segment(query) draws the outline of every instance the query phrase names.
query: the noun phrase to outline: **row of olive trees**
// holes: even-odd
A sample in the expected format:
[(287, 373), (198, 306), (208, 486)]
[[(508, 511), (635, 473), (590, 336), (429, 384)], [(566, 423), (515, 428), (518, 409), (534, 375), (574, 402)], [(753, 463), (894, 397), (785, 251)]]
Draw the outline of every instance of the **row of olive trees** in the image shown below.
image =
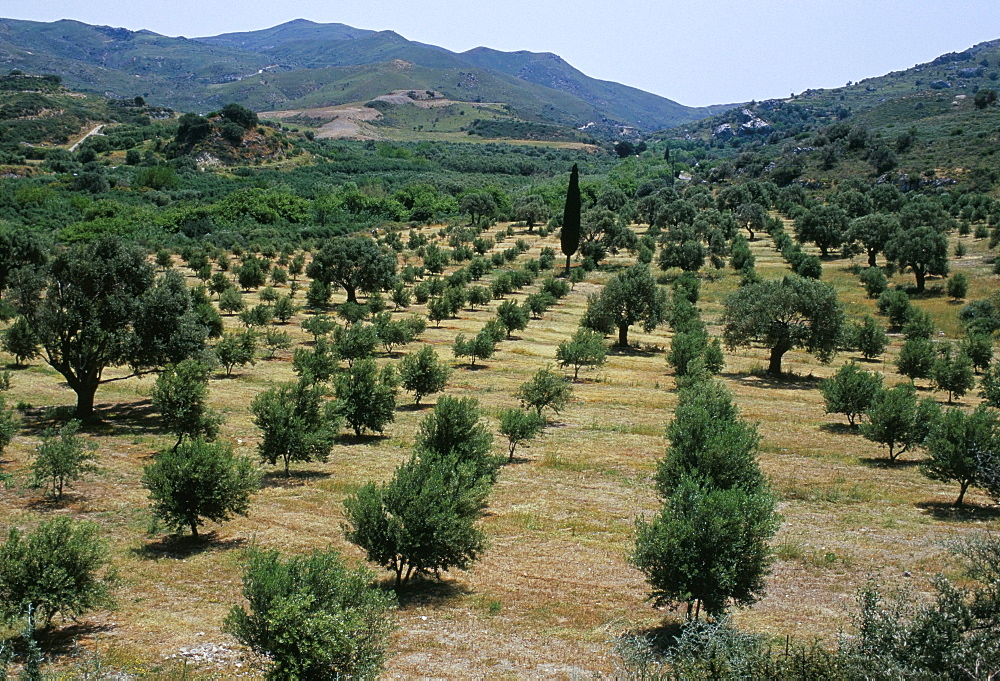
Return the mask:
[(742, 420), (728, 390), (703, 370), (681, 380), (678, 405), (667, 432), (670, 445), (656, 472), (656, 489), (663, 501), (662, 510), (651, 520), (637, 519), (633, 564), (644, 573), (652, 589), (650, 597), (656, 605), (686, 604), (687, 619), (697, 619), (702, 608), (714, 618), (723, 614), (731, 603), (750, 605), (762, 596), (773, 555), (768, 543), (779, 526), (776, 502), (756, 459), (760, 438), (755, 427)]
[(970, 413), (957, 407), (943, 411), (931, 396), (920, 400), (912, 383), (903, 383), (890, 388), (883, 387), (881, 374), (862, 370), (853, 362), (845, 365), (831, 378), (823, 382), (822, 387), (827, 413), (844, 413), (852, 425), (858, 422), (860, 433), (869, 440), (887, 448), (889, 460), (894, 461), (904, 453), (922, 446), (929, 456), (921, 464), (921, 471), (931, 479), (959, 483), (959, 494), (954, 505), (961, 506), (970, 485), (985, 488), (996, 499), (1000, 499), (1000, 460), (995, 454), (1000, 448), (1000, 425), (995, 404), (987, 400)]

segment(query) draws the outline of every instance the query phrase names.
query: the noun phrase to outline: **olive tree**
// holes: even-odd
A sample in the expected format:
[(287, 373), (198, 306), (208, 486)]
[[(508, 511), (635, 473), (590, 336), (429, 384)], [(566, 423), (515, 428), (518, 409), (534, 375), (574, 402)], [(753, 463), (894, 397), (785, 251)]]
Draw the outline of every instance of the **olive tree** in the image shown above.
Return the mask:
[(940, 410), (933, 398), (918, 399), (916, 390), (911, 383), (901, 383), (889, 389), (883, 389), (877, 393), (865, 415), (867, 419), (861, 423), (859, 429), (862, 435), (867, 439), (888, 448), (889, 461), (895, 461), (897, 457), (914, 447), (922, 445), (940, 415)]
[(422, 397), (439, 392), (444, 389), (451, 372), (449, 368), (439, 361), (437, 354), (431, 345), (424, 345), (419, 351), (405, 355), (399, 363), (399, 372), (402, 386), (404, 390), (414, 393), (415, 403), (419, 404)]
[(307, 269), (307, 274), (315, 281), (319, 281), (326, 285), (335, 284), (344, 288), (349, 302), (356, 302), (357, 291), (371, 292), (389, 289), (393, 286), (397, 260), (393, 254), (384, 252), (373, 239), (366, 237), (337, 237), (326, 242), (314, 256)]
[(32, 466), (35, 486), (50, 486), (51, 494), (55, 499), (62, 499), (64, 486), (69, 482), (80, 479), (84, 473), (96, 471), (96, 466), (92, 463), (96, 458), (93, 451), (96, 447), (90, 442), (78, 434), (80, 423), (76, 421), (71, 421), (57, 431), (50, 428), (44, 432)]
[(283, 559), (279, 552), (251, 549), (243, 568), (242, 593), (247, 605), (235, 605), (224, 620), (223, 630), (234, 635), (242, 643), (272, 661), (268, 674), (271, 679), (376, 678), (382, 670), (387, 654), (388, 639), (394, 627), (390, 613), (396, 602), (391, 594), (372, 586), (373, 574), (365, 568), (349, 569), (336, 551), (314, 551), (310, 554)]
[(0, 544), (0, 618), (8, 622), (23, 615), (30, 605), (48, 629), (56, 612), (68, 617), (76, 617), (92, 610), (114, 606), (112, 590), (116, 582), (116, 574), (110, 567), (110, 557), (107, 545), (101, 538), (96, 523), (76, 521), (66, 515), (41, 522), (33, 532), (27, 534), (16, 527), (10, 527), (5, 543)]
[(534, 438), (540, 433), (545, 424), (544, 417), (535, 412), (512, 408), (501, 411), (499, 432), (508, 439), (509, 461), (513, 460), (517, 446)]
[(632, 561), (645, 575), (652, 589), (650, 596), (657, 605), (687, 604), (687, 616), (697, 618), (702, 607), (713, 617), (724, 613), (730, 602), (747, 606), (761, 597), (773, 557), (768, 543), (781, 521), (775, 511), (776, 500), (769, 490), (755, 457), (760, 439), (755, 427), (740, 420), (730, 393), (719, 381), (695, 380), (682, 388), (675, 417), (668, 428), (669, 447), (657, 470), (657, 491), (665, 501), (662, 510), (650, 522), (641, 517), (636, 523), (636, 539)]
[(983, 452), (996, 452), (1000, 446), (1000, 422), (996, 413), (985, 405), (981, 404), (971, 414), (957, 408), (947, 409), (927, 439), (928, 458), (921, 466), (921, 471), (929, 478), (945, 482), (957, 482), (961, 488), (954, 505), (962, 506), (967, 489), (979, 480), (979, 458)]
[(155, 462), (145, 467), (142, 482), (149, 492), (153, 513), (175, 529), (190, 528), (193, 537), (198, 537), (198, 527), (208, 520), (221, 523), (236, 515), (247, 516), (251, 494), (259, 488), (260, 474), (247, 457), (235, 456), (231, 446), (225, 443), (208, 443), (200, 438), (186, 442), (174, 449), (161, 452)]
[(885, 246), (885, 257), (901, 271), (909, 267), (915, 276), (917, 292), (924, 292), (926, 275), (947, 275), (949, 271), (948, 258), (948, 238), (942, 229), (924, 224), (918, 224), (910, 227), (899, 229)]
[(742, 287), (726, 299), (723, 318), (725, 343), (731, 349), (759, 342), (770, 351), (768, 373), (780, 376), (782, 358), (787, 351), (796, 348), (803, 348), (825, 361), (830, 360), (837, 350), (844, 321), (844, 313), (835, 291), (829, 284), (795, 275), (788, 275), (784, 279), (759, 281)]
[(557, 362), (563, 367), (572, 366), (574, 370), (573, 380), (577, 381), (579, 370), (583, 367), (601, 367), (605, 362), (607, 353), (602, 336), (598, 333), (592, 330), (580, 327), (569, 340), (564, 341), (558, 345), (556, 353)]
[(516, 392), (516, 396), (521, 402), (523, 408), (534, 408), (539, 417), (545, 408), (551, 408), (556, 414), (564, 407), (569, 400), (572, 393), (572, 386), (563, 376), (546, 367), (537, 371), (531, 379), (520, 386)]
[(489, 478), (479, 476), (472, 462), (459, 462), (457, 454), (427, 457), (415, 455), (397, 469), (391, 480), (384, 484), (368, 483), (345, 500), (346, 538), (364, 550), (368, 560), (394, 573), (397, 588), (406, 584), (414, 575), (439, 574), (452, 568), (467, 570), (487, 547), (486, 536), (475, 525), (491, 486)]
[(184, 438), (202, 436), (209, 440), (214, 439), (222, 420), (221, 416), (207, 406), (209, 368), (203, 363), (193, 359), (187, 359), (175, 365), (168, 366), (157, 378), (151, 397), (153, 408), (159, 410), (165, 428), (178, 436), (174, 448), (180, 445)]
[(420, 456), (425, 459), (432, 457), (442, 458), (454, 456), (459, 463), (472, 465), (473, 472), (479, 476), (494, 480), (501, 464), (499, 458), (491, 455), (493, 437), (482, 422), (478, 401), (473, 398), (459, 398), (444, 396), (436, 404), (433, 412), (421, 421), (416, 438), (415, 449)]
[(208, 332), (197, 321), (182, 277), (171, 269), (157, 282), (154, 278), (154, 269), (141, 250), (109, 236), (92, 242), (72, 246), (59, 254), (48, 266), (48, 289), (31, 321), (45, 352), (46, 361), (65, 378), (67, 384), (77, 395), (76, 417), (86, 419), (93, 415), (96, 390), (105, 380), (102, 373), (110, 367), (127, 365), (137, 373), (190, 357), (203, 349)]
[(391, 365), (387, 365), (380, 370), (373, 359), (362, 359), (354, 362), (349, 371), (337, 377), (335, 383), (335, 392), (337, 400), (337, 411), (347, 422), (359, 437), (366, 430), (379, 433), (384, 432), (386, 426), (395, 419), (396, 398), (398, 381), (395, 371)]
[(653, 588), (650, 597), (657, 606), (687, 603), (687, 616), (697, 618), (702, 607), (711, 616), (722, 615), (731, 601), (739, 605), (751, 605), (763, 595), (766, 575), (772, 560), (768, 542), (777, 529), (778, 522), (774, 512), (775, 499), (765, 492), (748, 492), (742, 489), (714, 489), (701, 486), (694, 478), (684, 478), (672, 496), (666, 500), (663, 510), (649, 523), (641, 519), (636, 524), (636, 543), (632, 561), (642, 571)]
[(825, 413), (840, 413), (846, 415), (851, 426), (855, 426), (857, 418), (870, 409), (876, 397), (882, 390), (882, 374), (861, 370), (853, 360), (841, 367), (834, 376), (821, 382), (821, 391), (825, 401)]
[(274, 466), (280, 459), (284, 464), (285, 476), (289, 475), (289, 462), (326, 461), (340, 428), (341, 420), (335, 413), (336, 405), (332, 402), (323, 402), (324, 389), (307, 378), (302, 378), (298, 382), (277, 386), (257, 395), (249, 407), (255, 424), (262, 432), (262, 440), (257, 447), (262, 461)]
[(946, 344), (938, 349), (938, 354), (931, 366), (931, 377), (935, 387), (948, 392), (948, 404), (952, 404), (954, 397), (961, 397), (974, 387), (974, 381), (972, 361), (960, 349), (956, 350), (951, 344)]
[(606, 335), (616, 328), (618, 332), (617, 346), (628, 347), (628, 331), (633, 324), (641, 323), (645, 331), (650, 332), (666, 320), (668, 303), (667, 292), (658, 286), (647, 265), (637, 264), (613, 277), (599, 294), (592, 296), (588, 299), (588, 307), (581, 325)]

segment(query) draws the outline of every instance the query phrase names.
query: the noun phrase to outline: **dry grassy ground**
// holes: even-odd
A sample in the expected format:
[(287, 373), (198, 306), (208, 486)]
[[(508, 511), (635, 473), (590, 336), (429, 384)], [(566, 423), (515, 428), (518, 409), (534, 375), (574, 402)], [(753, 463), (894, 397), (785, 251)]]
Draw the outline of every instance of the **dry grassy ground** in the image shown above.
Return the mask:
[[(571, 403), (501, 476), (482, 524), (493, 545), (471, 572), (448, 574), (442, 583), (428, 582), (403, 596), (387, 677), (558, 677), (606, 675), (615, 671), (609, 640), (623, 631), (654, 627), (673, 615), (650, 608), (642, 575), (628, 564), (635, 518), (658, 508), (650, 477), (665, 448), (663, 432), (675, 404), (674, 379), (661, 350), (670, 346), (666, 328), (647, 335), (633, 328), (632, 339), (644, 349), (611, 355), (605, 368), (581, 374)], [(344, 438), (326, 464), (296, 465), (290, 480), (270, 469), (248, 516), (214, 528), (210, 543), (192, 548), (164, 541), (163, 529), (152, 534), (140, 469), (172, 439), (160, 431), (149, 401), (152, 377), (109, 384), (97, 392), (103, 424), (89, 433), (99, 447), (101, 471), (72, 487), (64, 504), (54, 505), (23, 482), (42, 428), (64, 414), (75, 398), (51, 369), (38, 362), (16, 371), (8, 404), (27, 403), (22, 430), (5, 455), (4, 469), (15, 474), (16, 484), (0, 492), (0, 526), (27, 526), (57, 514), (70, 514), (102, 524), (123, 578), (117, 611), (89, 615), (62, 636), (104, 653), (108, 662), (135, 671), (163, 668), (176, 671), (181, 658), (206, 677), (254, 673), (251, 660), (219, 625), (239, 596), (241, 549), (252, 542), (292, 553), (333, 545), (354, 561), (362, 554), (342, 538), (342, 500), (356, 486), (370, 479), (385, 480), (408, 455), (418, 424), (435, 402), (413, 409), (410, 396), (402, 393), (395, 421), (381, 438)], [(958, 489), (922, 478), (911, 454), (896, 466), (885, 466), (883, 452), (847, 428), (844, 418), (825, 414), (817, 382), (852, 357), (840, 355), (828, 366), (803, 353), (788, 353), (784, 365), (795, 377), (776, 383), (760, 376), (765, 350), (728, 352), (724, 379), (746, 418), (759, 424), (763, 439), (761, 462), (779, 496), (784, 521), (775, 541), (778, 556), (764, 601), (734, 616), (741, 625), (782, 638), (831, 640), (848, 626), (855, 590), (869, 573), (924, 589), (933, 573), (948, 569), (945, 542), (965, 533), (997, 525), (995, 508), (977, 491), (969, 492), (974, 511), (958, 516), (948, 508)], [(478, 397), (494, 427), (499, 410), (517, 404), (512, 393), (540, 367), (554, 361), (556, 345), (573, 334), (590, 294), (612, 274), (594, 273), (540, 320), (534, 320), (480, 369), (455, 368), (447, 394)], [(227, 417), (222, 436), (253, 455), (258, 437), (247, 408), (252, 397), (273, 382), (293, 380), (289, 351), (211, 382), (211, 403)], [(448, 362), (456, 333), (475, 333), (495, 312), (497, 302), (427, 330), (418, 342), (431, 343)], [(824, 280), (834, 284), (851, 315), (875, 312), (845, 259), (824, 262)], [(995, 291), (998, 277), (986, 275), (985, 244), (966, 237), (970, 252), (955, 266), (974, 274), (969, 299)], [(738, 284), (731, 270), (703, 281), (702, 312), (717, 335), (722, 298)], [(942, 294), (917, 300), (949, 338), (958, 336), (957, 307)], [(762, 276), (777, 276), (787, 270), (766, 237), (752, 244)], [(885, 372), (888, 385), (900, 381), (891, 363), (902, 341), (896, 337), (886, 358), (868, 367)], [(558, 250), (558, 240), (518, 232), (532, 244), (531, 258), (546, 244)], [(310, 339), (300, 328), (303, 311), (286, 327), (300, 344)], [(959, 404), (971, 407), (979, 398), (967, 395)], [(426, 311), (418, 304), (400, 314)]]

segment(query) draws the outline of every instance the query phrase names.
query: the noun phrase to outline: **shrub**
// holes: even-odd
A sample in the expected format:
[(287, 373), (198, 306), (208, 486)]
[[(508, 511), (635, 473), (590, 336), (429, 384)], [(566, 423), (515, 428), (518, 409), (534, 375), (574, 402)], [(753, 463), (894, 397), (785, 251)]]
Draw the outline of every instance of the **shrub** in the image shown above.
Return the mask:
[(927, 378), (930, 374), (935, 357), (933, 344), (930, 340), (923, 338), (914, 338), (905, 341), (897, 358), (896, 365), (899, 373), (913, 380), (917, 378)]
[(905, 325), (903, 327), (903, 333), (906, 340), (917, 338), (930, 339), (934, 333), (934, 326), (933, 321), (928, 312), (912, 308)]
[(907, 294), (903, 291), (895, 289), (885, 291), (879, 295), (877, 306), (879, 313), (885, 315), (893, 328), (901, 328), (909, 320), (912, 305)]
[(976, 372), (987, 369), (990, 365), (993, 355), (993, 340), (991, 336), (987, 334), (977, 333), (970, 333), (961, 343), (961, 352), (969, 358)]
[(865, 359), (873, 359), (882, 355), (888, 345), (888, 338), (884, 328), (880, 326), (874, 318), (866, 315), (861, 324), (857, 326), (856, 331), (855, 343), (857, 348)]
[(326, 461), (342, 423), (335, 413), (335, 403), (323, 401), (324, 388), (304, 377), (298, 382), (275, 387), (257, 395), (249, 407), (255, 424), (262, 432), (262, 441), (257, 445), (262, 461), (274, 465), (280, 460), (284, 462), (285, 476), (289, 475), (289, 462)]
[(268, 673), (273, 679), (376, 678), (384, 666), (389, 636), (395, 626), (389, 614), (395, 603), (392, 595), (371, 586), (373, 576), (367, 569), (348, 569), (338, 554), (330, 549), (283, 560), (278, 551), (250, 550), (243, 572), (243, 594), (249, 608), (234, 606), (224, 621), (223, 630), (232, 634), (252, 650), (269, 658), (273, 664)]
[(547, 367), (537, 371), (531, 380), (521, 385), (516, 393), (516, 397), (521, 401), (522, 407), (535, 409), (537, 414), (541, 415), (543, 409), (550, 408), (557, 414), (566, 404), (572, 393), (572, 385), (562, 376)]
[(1, 343), (4, 350), (15, 357), (15, 363), (20, 366), (29, 360), (36, 358), (40, 355), (40, 341), (31, 324), (25, 317), (19, 316), (3, 334)]
[(506, 409), (501, 412), (499, 433), (507, 438), (509, 451), (509, 460), (513, 460), (517, 446), (533, 439), (540, 433), (545, 424), (545, 419), (538, 414), (520, 409)]
[(108, 568), (110, 561), (107, 546), (99, 536), (98, 526), (89, 522), (77, 522), (65, 515), (41, 523), (33, 533), (26, 534), (13, 526), (9, 531), (6, 542), (0, 545), (0, 616), (7, 622), (22, 615), (32, 605), (40, 620), (48, 627), (57, 612), (69, 617), (76, 617), (94, 609), (112, 607), (114, 603), (111, 592), (116, 580), (116, 574)]
[(395, 419), (397, 379), (393, 366), (388, 365), (379, 370), (373, 359), (362, 359), (354, 362), (349, 371), (337, 377), (335, 391), (338, 402), (337, 409), (358, 436), (367, 431), (382, 433), (387, 425)]
[(969, 287), (968, 277), (962, 273), (955, 273), (947, 280), (947, 293), (949, 297), (957, 300), (965, 298)]
[(95, 458), (93, 445), (78, 434), (80, 425), (79, 421), (71, 421), (57, 431), (50, 428), (43, 433), (42, 442), (38, 449), (32, 468), (35, 486), (50, 486), (52, 496), (57, 499), (62, 499), (64, 485), (69, 482), (80, 479), (84, 473), (96, 471), (92, 462)]
[(235, 456), (231, 447), (224, 443), (208, 443), (200, 439), (187, 442), (174, 449), (161, 452), (154, 463), (144, 468), (143, 484), (149, 491), (154, 514), (176, 529), (190, 528), (193, 536), (198, 537), (198, 527), (206, 520), (221, 523), (236, 515), (247, 515), (252, 493), (259, 488), (260, 475), (248, 458)]
[(859, 611), (854, 618), (858, 636), (846, 642), (838, 657), (853, 664), (840, 667), (853, 670), (852, 678), (922, 678), (953, 679), (977, 677), (968, 670), (1000, 669), (1000, 647), (998, 643), (997, 620), (1000, 609), (997, 586), (1000, 581), (1000, 541), (995, 537), (979, 535), (958, 541), (950, 549), (962, 559), (961, 586), (940, 574), (932, 582), (934, 593), (932, 599), (919, 598), (908, 589), (886, 589), (871, 579), (858, 592)]
[(882, 391), (882, 376), (876, 373), (864, 371), (854, 362), (849, 362), (841, 367), (833, 377), (822, 382), (821, 389), (825, 402), (825, 413), (840, 413), (846, 415), (851, 426), (855, 425), (856, 418), (870, 409), (876, 396)]
[[(13, 439), (17, 429), (17, 419), (13, 409), (7, 409), (4, 397), (0, 394), (0, 456), (2, 456), (6, 448)], [(0, 471), (0, 483), (4, 482), (4, 474)]]
[(888, 289), (888, 281), (882, 269), (877, 267), (869, 267), (861, 271), (859, 277), (864, 287), (869, 298), (877, 298)]
[(424, 345), (419, 351), (405, 355), (400, 362), (399, 369), (401, 384), (404, 390), (414, 393), (415, 403), (419, 404), (422, 397), (439, 392), (445, 387), (451, 371), (439, 361), (437, 354), (430, 345)]
[(230, 314), (241, 312), (245, 308), (245, 304), (239, 291), (234, 287), (230, 287), (222, 290), (219, 294), (219, 309), (223, 312)]

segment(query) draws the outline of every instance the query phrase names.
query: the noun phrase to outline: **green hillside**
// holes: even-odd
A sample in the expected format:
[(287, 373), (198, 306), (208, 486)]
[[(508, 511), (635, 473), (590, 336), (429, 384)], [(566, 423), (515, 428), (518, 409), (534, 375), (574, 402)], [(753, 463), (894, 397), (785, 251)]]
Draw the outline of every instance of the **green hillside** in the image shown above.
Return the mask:
[(217, 45), (262, 52), (269, 52), (279, 45), (294, 42), (331, 42), (339, 40), (353, 40), (373, 34), (374, 31), (353, 28), (344, 24), (319, 24), (302, 19), (298, 19), (270, 28), (256, 31), (227, 33), (209, 37), (195, 38), (200, 42)]
[(483, 47), (477, 47), (460, 55), (466, 60), (482, 68), (498, 71), (545, 87), (559, 90), (583, 99), (616, 120), (635, 121), (637, 126), (644, 129), (657, 128), (662, 120), (669, 120), (668, 126), (691, 120), (692, 116), (702, 118), (723, 111), (725, 107), (703, 107), (695, 109), (672, 102), (666, 105), (661, 97), (617, 83), (591, 78), (573, 67), (557, 55), (550, 53), (534, 53), (526, 51), (504, 52)]
[(0, 77), (0, 162), (19, 164), (28, 159), (42, 158), (46, 149), (56, 146), (68, 145), (81, 136), (85, 130), (98, 124), (123, 123), (149, 126), (152, 118), (160, 118), (170, 115), (169, 111), (147, 105), (141, 100), (114, 100), (94, 95), (85, 95), (63, 88), (59, 76), (39, 76), (14, 72)]
[(192, 39), (166, 37), (147, 31), (132, 31), (65, 20), (49, 23), (0, 19), (0, 68), (59, 74), (69, 87), (125, 98), (137, 96), (177, 109), (204, 112), (230, 101), (265, 109), (344, 104), (403, 89), (434, 89), (458, 101), (507, 103), (525, 119), (571, 126), (598, 125), (598, 133), (616, 134), (621, 126), (650, 130), (695, 120), (714, 112), (710, 109), (686, 107), (662, 97), (617, 84), (591, 79), (553, 55), (509, 54), (483, 48), (462, 54), (412, 41), (390, 31), (363, 31), (340, 24), (318, 24), (300, 19), (265, 30)]
[(781, 185), (797, 182), (817, 188), (833, 185), (849, 175), (861, 174), (906, 186), (923, 183), (945, 186), (954, 184), (987, 190), (1000, 182), (994, 157), (1000, 137), (1000, 111), (993, 98), (1000, 85), (1000, 41), (990, 41), (958, 53), (947, 54), (913, 68), (827, 90), (809, 90), (787, 99), (755, 102), (691, 124), (682, 125), (653, 136), (679, 151), (673, 158), (684, 161), (695, 173), (720, 179), (725, 177), (768, 178)]

